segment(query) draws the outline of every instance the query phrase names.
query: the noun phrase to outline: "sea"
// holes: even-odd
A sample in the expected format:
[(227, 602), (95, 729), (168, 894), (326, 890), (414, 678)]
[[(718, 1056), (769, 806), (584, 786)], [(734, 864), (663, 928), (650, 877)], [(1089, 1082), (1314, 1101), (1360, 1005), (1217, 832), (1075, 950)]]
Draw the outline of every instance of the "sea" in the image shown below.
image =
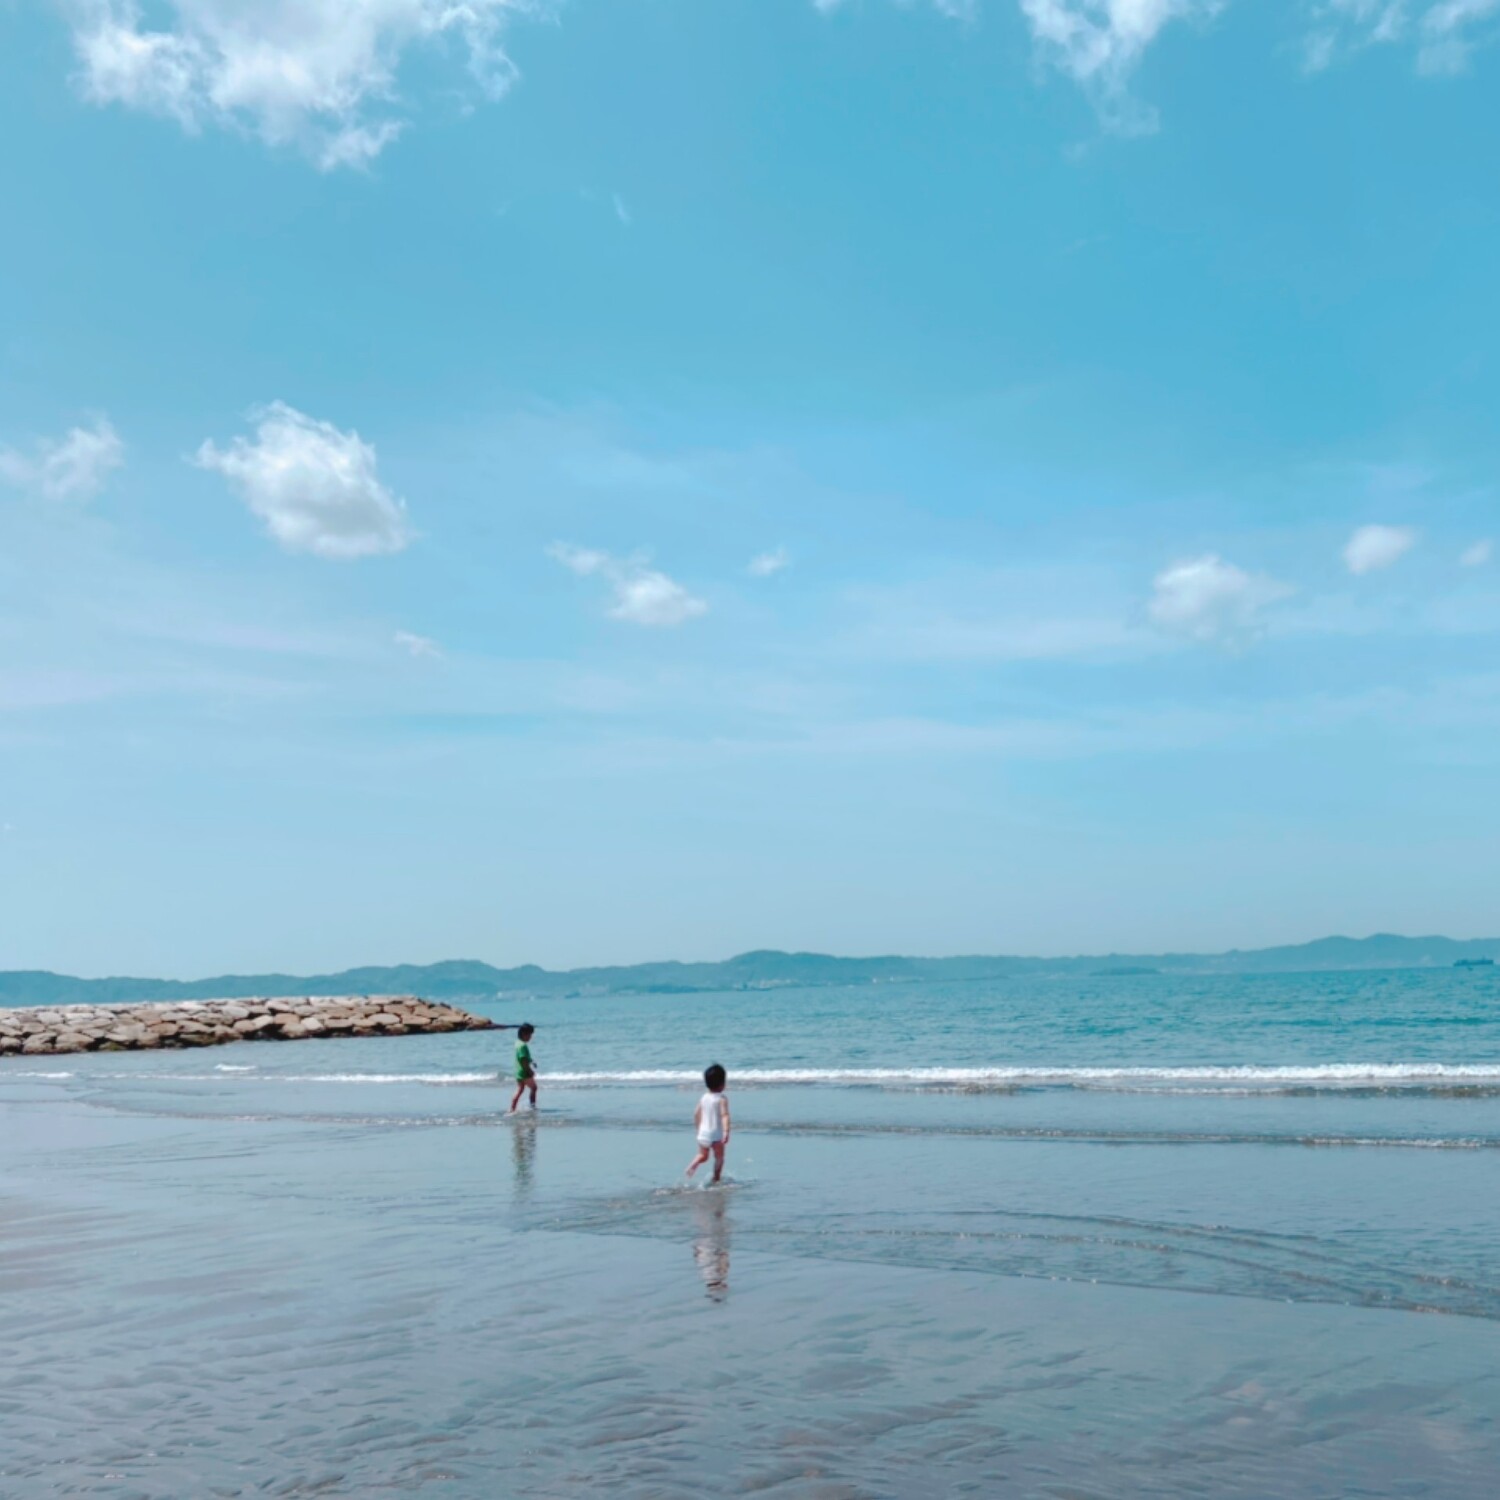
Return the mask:
[[(1500, 1495), (1500, 969), (1239, 976), (1133, 974), (542, 999), (499, 995), (474, 1006), (500, 1023), (534, 1022), (541, 1108), (509, 1117), (511, 1033), (237, 1044), (208, 1050), (0, 1059), (0, 1496), (208, 1497), (888, 1497), (1485, 1497)], [(683, 1184), (703, 1067), (726, 1066), (734, 1126), (723, 1185)]]

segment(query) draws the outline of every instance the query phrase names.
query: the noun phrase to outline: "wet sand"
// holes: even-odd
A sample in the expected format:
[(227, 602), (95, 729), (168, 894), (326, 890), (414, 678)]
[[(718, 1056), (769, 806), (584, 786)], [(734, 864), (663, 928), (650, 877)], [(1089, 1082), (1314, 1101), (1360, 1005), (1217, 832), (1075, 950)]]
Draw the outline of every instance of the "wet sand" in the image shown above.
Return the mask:
[[(301, 1117), (281, 1116), (257, 1093), (258, 1111), (198, 1110), (193, 1086), (110, 1098), (0, 1076), (0, 1492), (118, 1497), (407, 1494), (437, 1497), (628, 1495), (1255, 1497), (1493, 1496), (1500, 1473), (1500, 1385), (1493, 1320), (1047, 1279), (966, 1267), (962, 1226), (933, 1222), (975, 1196), (994, 1206), (999, 1185), (961, 1175), (1021, 1161), (1025, 1145), (962, 1160), (944, 1183), (908, 1180), (952, 1150), (896, 1158), (879, 1135), (737, 1135), (728, 1190), (674, 1188), (690, 1145), (683, 1130), (611, 1127), (561, 1096), (540, 1120), (341, 1116), (305, 1085)], [(889, 1263), (892, 1213), (929, 1263)]]

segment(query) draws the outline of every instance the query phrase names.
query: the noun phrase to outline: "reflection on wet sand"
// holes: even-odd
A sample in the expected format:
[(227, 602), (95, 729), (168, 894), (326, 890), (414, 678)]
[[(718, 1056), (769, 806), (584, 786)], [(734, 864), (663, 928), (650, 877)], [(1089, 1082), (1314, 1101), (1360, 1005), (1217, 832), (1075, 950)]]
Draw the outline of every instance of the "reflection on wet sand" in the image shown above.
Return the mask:
[(728, 1294), (729, 1282), (731, 1225), (728, 1213), (728, 1196), (722, 1192), (709, 1189), (693, 1195), (696, 1234), (693, 1245), (693, 1254), (708, 1297), (715, 1301), (722, 1301)]
[(534, 1116), (516, 1116), (510, 1123), (516, 1195), (518, 1200), (529, 1198), (533, 1185), (537, 1135), (536, 1120)]

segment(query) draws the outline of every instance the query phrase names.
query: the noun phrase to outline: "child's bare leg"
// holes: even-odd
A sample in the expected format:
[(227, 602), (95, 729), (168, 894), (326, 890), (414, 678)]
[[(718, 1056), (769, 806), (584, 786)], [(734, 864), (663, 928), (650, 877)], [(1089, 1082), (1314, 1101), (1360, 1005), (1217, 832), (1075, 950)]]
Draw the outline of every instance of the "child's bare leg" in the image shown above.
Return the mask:
[(699, 1167), (709, 1159), (710, 1148), (706, 1146), (700, 1146), (696, 1156), (686, 1169), (685, 1175), (690, 1179)]
[(712, 1150), (714, 1161), (714, 1169), (712, 1179), (712, 1183), (718, 1183), (721, 1179), (723, 1171), (725, 1147), (724, 1142), (717, 1142), (713, 1144)]
[(509, 1112), (515, 1113), (526, 1087), (525, 1081), (520, 1081), (518, 1084), (512, 1099)]
[(532, 1080), (529, 1084), (530, 1105), (533, 1110), (537, 1109), (537, 1090), (538, 1086), (536, 1082)]

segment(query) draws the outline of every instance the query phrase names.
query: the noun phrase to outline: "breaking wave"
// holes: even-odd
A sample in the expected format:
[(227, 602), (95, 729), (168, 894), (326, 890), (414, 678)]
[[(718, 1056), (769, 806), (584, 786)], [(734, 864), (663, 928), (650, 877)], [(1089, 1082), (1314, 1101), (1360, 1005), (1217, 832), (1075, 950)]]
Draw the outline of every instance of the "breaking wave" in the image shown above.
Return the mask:
[[(1418, 1090), (1500, 1092), (1500, 1063), (1447, 1064), (1408, 1062), (1264, 1065), (1163, 1066), (962, 1066), (911, 1068), (736, 1068), (730, 1075), (734, 1086), (835, 1087), (977, 1091), (1055, 1088), (1115, 1091), (1228, 1094), (1296, 1091)], [(0, 1079), (51, 1079), (208, 1081), (262, 1085), (309, 1084), (462, 1086), (510, 1083), (509, 1070), (380, 1072), (356, 1070), (284, 1073), (251, 1065), (217, 1065), (210, 1074), (171, 1070), (85, 1071), (0, 1068)], [(547, 1086), (582, 1088), (620, 1086), (697, 1086), (702, 1074), (688, 1069), (549, 1071), (541, 1076)]]
[[(1198, 1086), (1303, 1087), (1475, 1085), (1500, 1085), (1500, 1064), (1346, 1063), (1338, 1064), (1269, 1066), (1057, 1067), (1027, 1066), (997, 1067), (940, 1067), (901, 1069), (735, 1069), (731, 1082), (746, 1084), (976, 1087), (1077, 1086)], [(702, 1075), (692, 1071), (658, 1070), (547, 1073), (547, 1081), (556, 1084), (695, 1084)]]

